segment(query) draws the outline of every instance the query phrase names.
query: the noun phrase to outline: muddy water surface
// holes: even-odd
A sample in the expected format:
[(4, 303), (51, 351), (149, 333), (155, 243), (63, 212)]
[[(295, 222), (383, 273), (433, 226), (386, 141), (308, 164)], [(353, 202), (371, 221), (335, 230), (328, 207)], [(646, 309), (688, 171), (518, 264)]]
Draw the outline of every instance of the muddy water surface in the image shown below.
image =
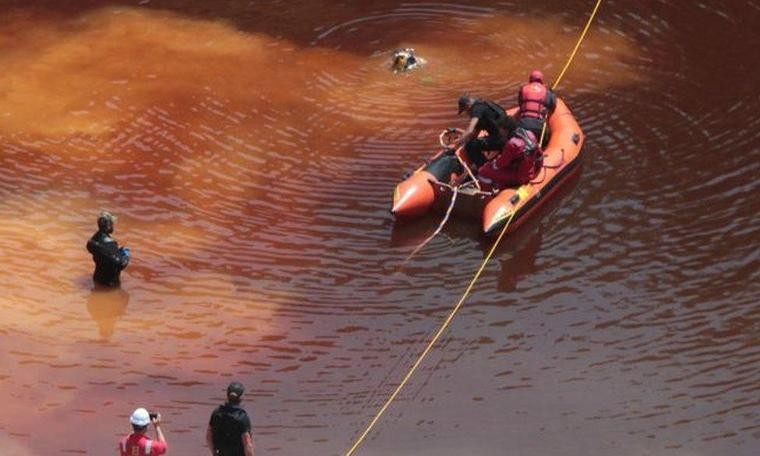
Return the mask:
[[(3, 455), (111, 454), (133, 408), (143, 405), (162, 412), (172, 454), (203, 455), (207, 417), (232, 378), (246, 383), (259, 454), (338, 454), (345, 451), (398, 381), (479, 266), (490, 244), (478, 235), (479, 224), (457, 219), (403, 268), (408, 253), (437, 226), (438, 217), (395, 226), (388, 212), (393, 184), (435, 150), (437, 133), (445, 126), (464, 124), (455, 114), (455, 98), (466, 90), (512, 106), (517, 88), (534, 66), (551, 78), (559, 73), (594, 2), (407, 2), (77, 1), (0, 1), (0, 401), (0, 446)], [(756, 455), (760, 446), (760, 290), (758, 279), (758, 176), (760, 165), (757, 82), (760, 8), (753, 0), (684, 3), (608, 1), (559, 89), (587, 134), (584, 169), (545, 209), (504, 243), (450, 330), (359, 454)], [(119, 215), (115, 236), (135, 257), (116, 292), (92, 290), (90, 259), (84, 247), (103, 208)], [(391, 51), (413, 46), (429, 63), (410, 75), (393, 75), (388, 68)]]

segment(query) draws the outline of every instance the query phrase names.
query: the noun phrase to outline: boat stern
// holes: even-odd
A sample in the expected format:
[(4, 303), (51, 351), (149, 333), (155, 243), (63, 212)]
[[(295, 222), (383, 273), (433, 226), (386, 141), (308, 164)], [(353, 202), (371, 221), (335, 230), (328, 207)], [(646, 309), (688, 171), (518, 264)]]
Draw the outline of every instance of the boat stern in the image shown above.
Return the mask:
[(492, 236), (498, 234), (504, 226), (511, 214), (505, 206), (501, 206), (492, 214), (488, 214), (484, 213), (483, 218), (483, 233), (487, 236)]
[[(513, 217), (513, 213), (519, 210), (521, 206), (525, 203), (527, 198), (530, 193), (528, 186), (522, 186), (517, 189), (508, 189), (501, 192), (487, 204), (483, 211), (482, 220), (483, 233), (488, 236), (498, 235), (507, 223)], [(508, 231), (511, 231), (517, 227), (513, 220)]]

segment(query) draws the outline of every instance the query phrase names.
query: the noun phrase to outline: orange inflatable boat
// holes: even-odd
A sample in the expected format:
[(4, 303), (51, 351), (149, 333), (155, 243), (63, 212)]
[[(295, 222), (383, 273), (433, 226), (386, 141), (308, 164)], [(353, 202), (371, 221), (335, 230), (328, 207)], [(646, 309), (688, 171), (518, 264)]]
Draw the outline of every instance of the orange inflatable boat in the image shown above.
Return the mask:
[[(585, 137), (572, 113), (563, 100), (557, 98), (556, 108), (548, 119), (548, 127), (551, 132), (550, 140), (544, 150), (543, 167), (534, 181), (517, 188), (508, 188), (495, 192), (483, 192), (471, 178), (467, 184), (457, 186), (458, 182), (467, 181), (468, 165), (464, 159), (465, 155), (462, 147), (453, 154), (441, 152), (395, 187), (393, 198), (392, 212), (396, 218), (409, 218), (421, 215), (432, 210), (444, 211), (449, 208), (453, 197), (457, 198), (452, 209), (452, 215), (476, 218), (480, 217), (484, 233), (490, 235), (499, 233), (509, 218), (515, 213), (507, 232), (515, 230), (563, 184), (579, 170), (580, 153)], [(508, 111), (511, 116), (516, 112), (515, 108)]]

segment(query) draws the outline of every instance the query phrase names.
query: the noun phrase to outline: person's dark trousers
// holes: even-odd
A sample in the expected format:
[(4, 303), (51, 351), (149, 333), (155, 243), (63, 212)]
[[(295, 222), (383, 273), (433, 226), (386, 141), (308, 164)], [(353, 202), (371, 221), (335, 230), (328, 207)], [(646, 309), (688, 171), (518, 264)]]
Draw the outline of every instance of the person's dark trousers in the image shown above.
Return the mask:
[[(518, 126), (530, 131), (534, 133), (537, 139), (541, 138), (541, 134), (544, 123), (542, 120), (534, 118), (521, 118), (518, 122)], [(548, 125), (547, 125), (543, 140), (541, 147), (544, 148), (548, 144), (550, 137), (550, 131)]]
[(475, 169), (479, 168), (481, 166), (487, 161), (483, 154), (483, 151), (490, 151), (494, 150), (499, 151), (503, 149), (504, 145), (504, 141), (497, 136), (487, 136), (470, 140), (465, 146), (465, 150), (468, 159), (473, 165)]

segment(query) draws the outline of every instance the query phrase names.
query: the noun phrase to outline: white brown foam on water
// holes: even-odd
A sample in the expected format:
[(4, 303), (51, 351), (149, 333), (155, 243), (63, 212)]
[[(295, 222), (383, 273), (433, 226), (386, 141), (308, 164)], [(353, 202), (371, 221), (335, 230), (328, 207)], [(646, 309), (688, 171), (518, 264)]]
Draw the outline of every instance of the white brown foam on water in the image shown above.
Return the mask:
[[(4, 117), (3, 128), (7, 134), (21, 132), (54, 135), (119, 133), (115, 130), (131, 111), (141, 111), (150, 105), (177, 102), (202, 94), (204, 89), (212, 88), (221, 99), (230, 98), (244, 111), (271, 103), (290, 103), (300, 99), (296, 90), (301, 81), (296, 72), (288, 71), (290, 56), (287, 43), (264, 36), (244, 33), (222, 22), (186, 19), (176, 14), (124, 8), (106, 8), (72, 19), (37, 22), (35, 17), (21, 17), (24, 27), (17, 24), (0, 29), (0, 34), (13, 37), (13, 47), (0, 58), (5, 70), (0, 78), (0, 85), (8, 88), (0, 99), (0, 112)], [(230, 120), (239, 122), (242, 116), (231, 113), (223, 114)], [(302, 66), (310, 64), (294, 58), (294, 63)], [(192, 118), (192, 113), (182, 113)]]

